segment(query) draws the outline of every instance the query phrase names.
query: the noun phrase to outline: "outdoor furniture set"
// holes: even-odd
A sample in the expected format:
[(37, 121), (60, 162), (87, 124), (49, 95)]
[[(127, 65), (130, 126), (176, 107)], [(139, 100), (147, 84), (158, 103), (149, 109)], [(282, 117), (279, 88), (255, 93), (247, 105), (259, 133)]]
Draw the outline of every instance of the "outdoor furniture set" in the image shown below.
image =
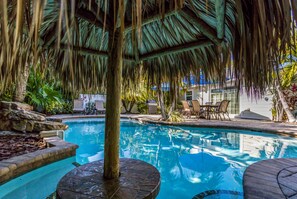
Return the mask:
[(84, 101), (80, 99), (76, 99), (74, 100), (73, 113), (79, 112), (78, 113), (88, 114), (92, 114), (105, 113), (105, 107), (104, 109), (103, 101), (97, 100), (95, 100), (95, 103), (88, 102), (90, 103), (84, 108)]
[(195, 115), (197, 119), (203, 116), (207, 119), (209, 120), (213, 118), (222, 120), (228, 118), (226, 119), (230, 120), (229, 114), (227, 109), (230, 102), (230, 100), (223, 100), (220, 102), (215, 103), (217, 104), (212, 104), (212, 102), (207, 102), (203, 105), (200, 105), (199, 101), (197, 100), (192, 100), (192, 108), (190, 108), (188, 101), (182, 101), (183, 108), (182, 113), (186, 118), (191, 118), (192, 115)]

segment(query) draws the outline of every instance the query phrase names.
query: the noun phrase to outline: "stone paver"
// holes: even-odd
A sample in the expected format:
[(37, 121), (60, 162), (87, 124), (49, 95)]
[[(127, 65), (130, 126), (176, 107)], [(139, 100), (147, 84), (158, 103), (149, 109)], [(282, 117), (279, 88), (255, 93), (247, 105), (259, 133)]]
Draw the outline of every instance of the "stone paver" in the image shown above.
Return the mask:
[(50, 147), (45, 149), (22, 155), (18, 156), (8, 159), (0, 161), (0, 185), (14, 178), (32, 170), (53, 162), (66, 158), (73, 156), (76, 154), (77, 145), (69, 143), (64, 141), (58, 137), (52, 137), (48, 138), (44, 138), (47, 143)]
[(119, 178), (110, 180), (103, 178), (103, 167), (104, 163), (103, 160), (97, 161), (78, 167), (67, 174), (62, 178), (58, 185), (57, 192), (57, 198), (69, 199), (80, 198), (109, 198), (114, 199), (119, 198), (155, 198), (159, 192), (160, 186), (160, 174), (156, 168), (149, 164), (140, 160), (128, 159), (122, 158), (124, 159), (120, 159), (120, 170), (121, 174)]

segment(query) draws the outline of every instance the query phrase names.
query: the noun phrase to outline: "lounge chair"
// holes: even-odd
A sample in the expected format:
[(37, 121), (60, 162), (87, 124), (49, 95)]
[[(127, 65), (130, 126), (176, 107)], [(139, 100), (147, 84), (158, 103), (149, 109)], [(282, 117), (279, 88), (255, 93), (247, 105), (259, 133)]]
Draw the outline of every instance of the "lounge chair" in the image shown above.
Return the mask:
[(198, 100), (192, 100), (193, 109), (193, 113), (195, 114), (197, 118), (201, 118), (199, 117), (205, 112), (203, 111), (205, 110), (201, 109), (200, 104)]
[(217, 119), (218, 117), (221, 121), (222, 119), (223, 118), (221, 117), (222, 115), (225, 120), (225, 115), (227, 116), (229, 120), (231, 120), (229, 116), (229, 114), (227, 110), (228, 108), (228, 106), (230, 102), (230, 100), (222, 100), (220, 103), (219, 107), (218, 108), (214, 110), (214, 114), (215, 114)]
[(99, 100), (95, 100), (95, 104), (96, 114), (98, 114), (98, 112), (101, 113), (105, 113), (106, 109), (104, 108), (103, 101)]
[(74, 99), (73, 112), (74, 114), (76, 112), (85, 113), (85, 110), (83, 106), (83, 100), (78, 99)]
[(181, 101), (183, 106), (182, 115), (183, 115), (187, 118), (190, 118), (191, 116), (191, 110), (187, 101)]

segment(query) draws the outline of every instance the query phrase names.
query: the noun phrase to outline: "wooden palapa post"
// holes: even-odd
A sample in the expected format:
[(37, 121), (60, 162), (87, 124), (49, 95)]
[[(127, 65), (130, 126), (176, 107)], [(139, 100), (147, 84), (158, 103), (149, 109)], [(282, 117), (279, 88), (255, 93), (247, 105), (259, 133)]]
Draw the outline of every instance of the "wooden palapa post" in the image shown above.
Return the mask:
[[(105, 134), (104, 157), (104, 177), (108, 179), (113, 179), (119, 177), (119, 146), (120, 124), (120, 114), (121, 90), (122, 68), (122, 64), (123, 60), (122, 55), (124, 40), (124, 33), (121, 29), (121, 27), (116, 27), (119, 22), (119, 2), (122, 0), (111, 0), (109, 6), (109, 13), (111, 20), (109, 35), (108, 54), (107, 84), (107, 94), (106, 111)], [(118, 25), (120, 26), (124, 24)]]

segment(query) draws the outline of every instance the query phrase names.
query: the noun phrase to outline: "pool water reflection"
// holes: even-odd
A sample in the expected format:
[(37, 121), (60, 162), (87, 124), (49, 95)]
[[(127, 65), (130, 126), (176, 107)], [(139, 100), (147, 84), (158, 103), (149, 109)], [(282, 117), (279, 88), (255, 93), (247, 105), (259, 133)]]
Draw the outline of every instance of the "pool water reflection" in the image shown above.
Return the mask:
[[(140, 159), (153, 165), (160, 171), (162, 180), (161, 189), (158, 198), (191, 198), (199, 193), (208, 190), (229, 190), (242, 192), (242, 181), (243, 173), (247, 166), (255, 162), (265, 159), (287, 157), (297, 157), (297, 141), (293, 138), (263, 133), (225, 129), (198, 128), (190, 127), (178, 127), (149, 124), (143, 124), (133, 121), (125, 120), (121, 122), (120, 151), (120, 157)], [(79, 145), (77, 152), (76, 159), (80, 164), (84, 164), (104, 158), (104, 120), (98, 119), (81, 120), (66, 121), (70, 128), (65, 132), (65, 140)], [(221, 198), (230, 198), (223, 194)]]

